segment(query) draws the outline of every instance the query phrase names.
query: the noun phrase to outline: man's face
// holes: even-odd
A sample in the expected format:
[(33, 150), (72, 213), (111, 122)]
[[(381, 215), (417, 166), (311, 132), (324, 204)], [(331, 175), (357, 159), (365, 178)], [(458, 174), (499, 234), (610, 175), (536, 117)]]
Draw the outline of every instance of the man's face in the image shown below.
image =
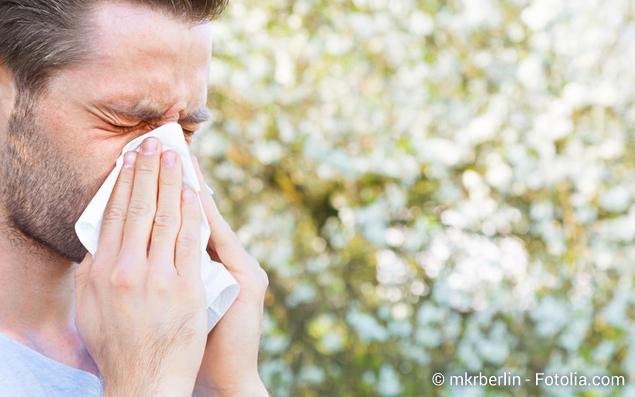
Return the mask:
[(6, 139), (0, 153), (0, 178), (3, 182), (2, 200), (8, 212), (10, 225), (68, 259), (78, 262), (82, 260), (86, 252), (75, 235), (74, 224), (112, 169), (124, 146), (133, 139), (169, 121), (179, 121), (185, 130), (194, 131), (204, 119), (211, 46), (209, 25), (190, 26), (163, 14), (136, 6), (119, 3), (100, 6), (91, 17), (91, 30), (86, 43), (96, 53), (93, 58), (55, 74), (42, 98), (35, 103), (31, 111), (25, 111), (25, 106), (17, 106), (10, 119)]

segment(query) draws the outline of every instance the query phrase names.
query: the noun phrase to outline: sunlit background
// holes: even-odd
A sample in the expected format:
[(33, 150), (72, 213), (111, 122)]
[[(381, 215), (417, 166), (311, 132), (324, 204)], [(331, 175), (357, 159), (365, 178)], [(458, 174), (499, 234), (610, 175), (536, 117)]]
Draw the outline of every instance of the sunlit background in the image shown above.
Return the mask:
[[(635, 296), (632, 291), (635, 260), (635, 157), (632, 131), (635, 121), (635, 5), (625, 0), (496, 1), (484, 0), (232, 0), (225, 16), (213, 24), (214, 52), (208, 92), (214, 121), (194, 142), (220, 208), (250, 253), (257, 258), (270, 275), (260, 359), (260, 375), (275, 396), (445, 396), (635, 395), (635, 330)], [(512, 387), (435, 388), (431, 374), (466, 372), (497, 375), (506, 371), (530, 378), (535, 372), (625, 375), (627, 387), (583, 388)]]

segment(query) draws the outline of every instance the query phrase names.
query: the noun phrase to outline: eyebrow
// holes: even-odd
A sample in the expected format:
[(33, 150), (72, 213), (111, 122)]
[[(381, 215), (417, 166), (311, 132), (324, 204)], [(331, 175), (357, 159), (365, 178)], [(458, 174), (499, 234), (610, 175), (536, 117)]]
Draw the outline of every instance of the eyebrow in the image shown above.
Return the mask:
[[(143, 103), (137, 103), (125, 106), (121, 106), (113, 104), (106, 104), (105, 107), (110, 111), (131, 120), (139, 120), (149, 122), (154, 122), (163, 120), (164, 112), (154, 107), (142, 104)], [(180, 123), (189, 124), (199, 124), (208, 121), (212, 118), (211, 112), (206, 107), (202, 106), (187, 114), (178, 120)]]
[(188, 124), (199, 124), (208, 121), (213, 117), (210, 111), (207, 107), (199, 107), (190, 113), (186, 114), (186, 116), (179, 120), (181, 123)]

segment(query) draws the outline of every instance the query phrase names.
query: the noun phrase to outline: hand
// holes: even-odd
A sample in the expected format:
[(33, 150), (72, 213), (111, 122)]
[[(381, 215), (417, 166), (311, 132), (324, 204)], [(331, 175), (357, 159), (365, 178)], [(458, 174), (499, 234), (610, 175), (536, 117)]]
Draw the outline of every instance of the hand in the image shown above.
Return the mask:
[(201, 187), (200, 195), (205, 213), (210, 225), (211, 234), (207, 249), (211, 258), (225, 265), (242, 288), (236, 300), (208, 336), (201, 368), (199, 372), (195, 390), (195, 396), (269, 396), (268, 392), (259, 377), (257, 364), (262, 322), (265, 291), (268, 285), (268, 276), (255, 259), (247, 253), (232, 230), (220, 214), (211, 195), (207, 190), (197, 161), (192, 157)]
[(100, 371), (105, 385), (105, 396), (191, 396), (204, 350), (206, 334), (206, 310), (204, 289), (200, 274), (200, 212), (195, 193), (190, 190), (181, 191), (182, 180), (180, 160), (177, 153), (170, 151), (161, 154), (161, 142), (157, 139), (149, 138), (144, 141), (140, 154), (128, 153), (105, 212), (95, 260), (88, 254), (76, 270), (76, 321), (78, 330)]

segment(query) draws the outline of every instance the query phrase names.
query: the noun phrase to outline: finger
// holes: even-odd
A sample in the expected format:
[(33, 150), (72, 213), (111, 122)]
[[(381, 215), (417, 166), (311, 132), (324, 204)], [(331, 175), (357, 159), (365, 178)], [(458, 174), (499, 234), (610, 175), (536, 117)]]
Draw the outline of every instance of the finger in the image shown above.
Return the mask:
[(201, 187), (201, 192), (199, 193), (205, 214), (210, 226), (210, 240), (208, 244), (208, 251), (215, 252), (219, 260), (231, 271), (239, 271), (243, 270), (243, 264), (250, 263), (248, 255), (235, 234), (219, 212), (213, 199), (210, 193), (204, 188), (205, 184), (203, 180), (199, 165), (195, 157), (193, 157), (193, 162)]
[(96, 257), (104, 253), (115, 255), (119, 252), (122, 242), (122, 236), (134, 178), (134, 166), (137, 156), (137, 152), (133, 151), (124, 154), (124, 161), (117, 180), (110, 197), (104, 213)]
[(200, 274), (200, 259), (201, 247), (200, 238), (201, 216), (196, 193), (189, 189), (184, 189), (181, 195), (181, 225), (176, 242), (175, 253), (175, 265), (178, 274), (186, 278), (195, 277)]
[(199, 183), (201, 191), (200, 194), (201, 194), (210, 198), (212, 197), (209, 191), (206, 187), (206, 184), (203, 178), (198, 161), (197, 157), (193, 155), (190, 155), (191, 159), (197, 174), (197, 176)]
[(182, 180), (181, 162), (177, 153), (169, 149), (162, 154), (159, 178), (158, 204), (151, 236), (151, 242), (149, 256), (149, 263), (160, 267), (162, 271), (175, 272), (174, 258), (175, 250), (175, 243), (181, 224), (181, 208), (180, 204)]
[(146, 138), (143, 143), (137, 158), (134, 173), (134, 181), (123, 232), (123, 239), (121, 253), (130, 255), (134, 258), (146, 257), (149, 240), (157, 204), (157, 197), (159, 166), (161, 143), (157, 138)]

